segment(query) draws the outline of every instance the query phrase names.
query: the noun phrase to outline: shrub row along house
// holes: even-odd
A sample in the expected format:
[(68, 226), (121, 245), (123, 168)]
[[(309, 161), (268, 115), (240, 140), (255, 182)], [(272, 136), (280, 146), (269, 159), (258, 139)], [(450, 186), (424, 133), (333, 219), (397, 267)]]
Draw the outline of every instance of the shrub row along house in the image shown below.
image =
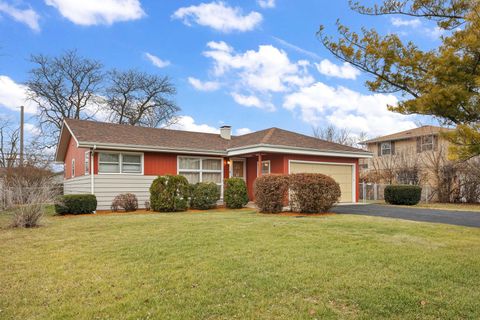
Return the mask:
[(64, 163), (64, 194), (95, 194), (98, 201), (98, 209), (108, 209), (117, 194), (129, 192), (136, 194), (141, 205), (149, 198), (149, 188), (154, 178), (160, 175), (172, 174), (185, 176), (190, 183), (205, 182), (214, 182), (219, 186), (222, 199), (224, 179), (230, 177), (237, 177), (245, 180), (250, 200), (254, 200), (253, 183), (258, 176), (269, 174), (304, 173), (322, 173), (332, 177), (339, 183), (341, 190), (341, 203), (358, 202), (359, 159), (371, 157), (369, 152), (277, 128), (271, 128), (239, 136), (232, 136), (230, 126), (220, 127), (220, 134), (215, 134), (123, 125), (81, 120), (68, 119), (64, 121), (56, 151), (56, 161)]

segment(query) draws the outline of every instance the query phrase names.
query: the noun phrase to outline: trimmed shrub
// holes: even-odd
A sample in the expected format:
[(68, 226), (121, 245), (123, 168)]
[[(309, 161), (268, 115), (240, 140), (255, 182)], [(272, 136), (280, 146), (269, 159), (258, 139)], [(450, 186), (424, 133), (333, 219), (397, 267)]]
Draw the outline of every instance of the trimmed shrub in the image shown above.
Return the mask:
[(117, 211), (121, 208), (127, 212), (132, 211), (136, 211), (138, 208), (138, 201), (136, 195), (131, 193), (127, 193), (125, 194), (120, 194), (115, 197), (112, 203), (111, 207), (112, 211)]
[(389, 185), (385, 187), (384, 194), (384, 198), (387, 203), (397, 205), (415, 205), (419, 203), (421, 198), (421, 193), (422, 189), (420, 186), (410, 185)]
[(281, 212), (283, 208), (287, 198), (288, 184), (288, 179), (286, 175), (264, 175), (257, 178), (254, 183), (254, 188), (255, 202), (260, 211), (266, 213), (276, 213)]
[(217, 202), (220, 198), (220, 191), (216, 183), (210, 182), (208, 183), (204, 182), (192, 185), (192, 189), (190, 203), (190, 207), (194, 209), (207, 210), (215, 207)]
[(240, 178), (229, 178), (225, 179), (225, 183), (224, 200), (226, 207), (232, 209), (238, 209), (243, 207), (249, 202), (248, 195), (246, 184), (244, 180)]
[(96, 210), (97, 204), (97, 200), (95, 195), (89, 194), (72, 194), (70, 195), (65, 195), (58, 198), (55, 204), (55, 210), (57, 214), (79, 214), (92, 213)]
[(339, 184), (332, 178), (323, 174), (307, 173), (299, 173), (289, 175), (289, 186), (291, 191), (290, 200), (290, 205), (293, 211), (298, 211), (304, 213), (309, 213), (326, 212), (339, 200), (341, 193)]
[(185, 211), (188, 207), (188, 201), (190, 190), (190, 186), (187, 179), (183, 176), (177, 175), (166, 175), (157, 177), (152, 183), (150, 189), (150, 203), (152, 211), (168, 212)]

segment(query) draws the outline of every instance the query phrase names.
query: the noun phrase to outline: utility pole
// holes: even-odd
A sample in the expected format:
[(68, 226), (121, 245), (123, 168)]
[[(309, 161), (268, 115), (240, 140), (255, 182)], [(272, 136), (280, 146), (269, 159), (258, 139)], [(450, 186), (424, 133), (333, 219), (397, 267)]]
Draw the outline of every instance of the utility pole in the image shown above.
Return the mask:
[(22, 167), (24, 162), (24, 106), (20, 106), (20, 142), (19, 159), (20, 163), (19, 166)]

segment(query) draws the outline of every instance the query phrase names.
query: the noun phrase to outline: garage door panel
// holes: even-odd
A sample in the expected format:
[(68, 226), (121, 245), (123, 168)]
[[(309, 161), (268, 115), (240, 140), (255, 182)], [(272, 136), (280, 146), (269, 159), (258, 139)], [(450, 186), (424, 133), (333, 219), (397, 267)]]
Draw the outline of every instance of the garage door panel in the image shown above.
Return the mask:
[(298, 162), (292, 161), (290, 164), (290, 173), (319, 173), (324, 174), (333, 178), (340, 185), (341, 193), (341, 197), (340, 202), (352, 202), (353, 193), (352, 186), (353, 174), (351, 165), (342, 165), (319, 163)]

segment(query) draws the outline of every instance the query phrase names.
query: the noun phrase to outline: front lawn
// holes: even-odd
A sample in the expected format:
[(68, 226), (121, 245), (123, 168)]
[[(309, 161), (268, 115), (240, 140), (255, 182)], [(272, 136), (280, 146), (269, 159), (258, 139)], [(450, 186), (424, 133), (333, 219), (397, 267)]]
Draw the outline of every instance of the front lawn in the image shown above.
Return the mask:
[[(413, 206), (407, 206), (405, 207), (414, 208), (437, 209), (442, 210), (465, 211), (480, 213), (480, 204), (455, 203), (435, 203), (437, 202), (427, 203), (422, 202), (418, 204)], [(368, 201), (368, 203), (391, 205), (386, 203), (382, 200), (377, 201)]]
[(257, 214), (250, 210), (237, 211), (213, 211), (198, 213), (107, 215), (67, 217), (46, 217), (43, 227), (35, 229), (0, 229), (0, 319), (293, 319), (376, 319), (380, 318), (403, 319), (425, 319), (480, 318), (480, 289), (480, 229), (431, 224), (361, 216), (337, 215), (301, 218)]

